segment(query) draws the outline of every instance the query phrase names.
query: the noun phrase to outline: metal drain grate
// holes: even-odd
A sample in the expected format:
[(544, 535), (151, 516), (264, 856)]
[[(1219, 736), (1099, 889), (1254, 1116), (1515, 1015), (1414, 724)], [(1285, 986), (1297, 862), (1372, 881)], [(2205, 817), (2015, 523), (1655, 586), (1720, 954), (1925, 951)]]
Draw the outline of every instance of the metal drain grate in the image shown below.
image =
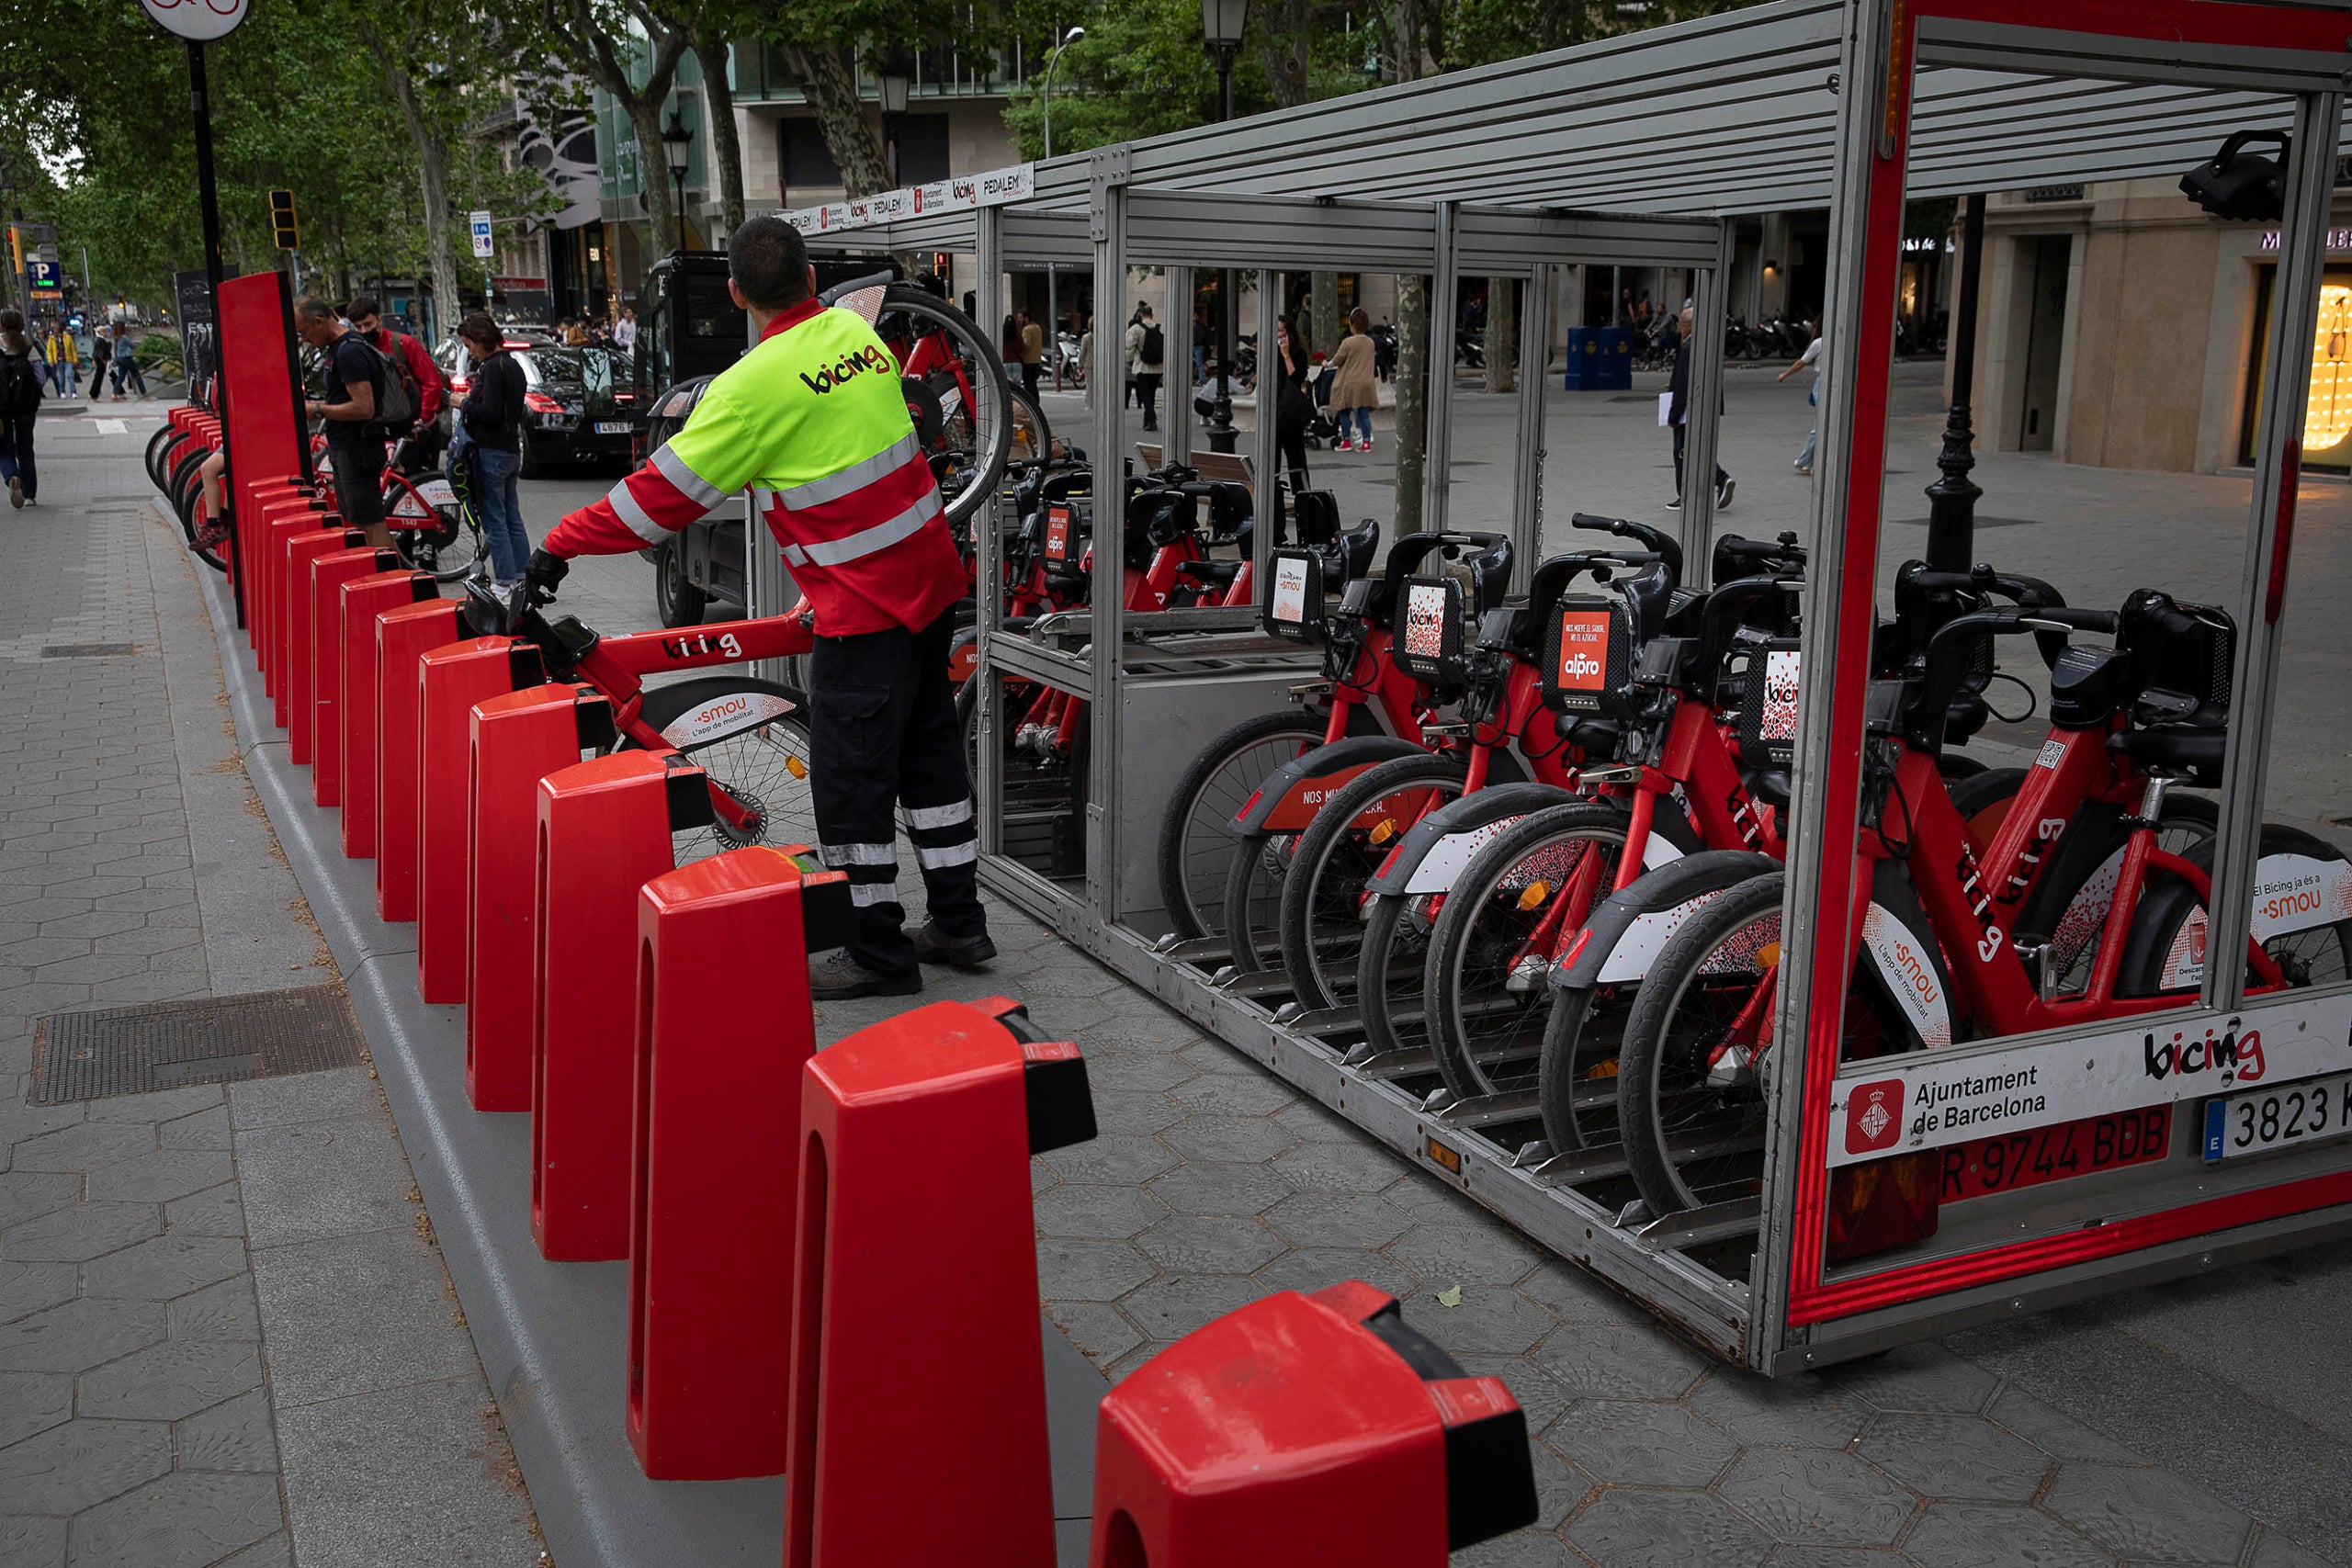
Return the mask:
[(364, 1061), (364, 1043), (345, 994), (339, 987), (311, 987), (270, 992), (48, 1015), (37, 1021), (32, 1103), (59, 1103), (354, 1066)]
[(135, 644), (127, 642), (45, 646), (40, 649), (39, 658), (45, 659), (107, 658), (131, 655), (135, 650)]

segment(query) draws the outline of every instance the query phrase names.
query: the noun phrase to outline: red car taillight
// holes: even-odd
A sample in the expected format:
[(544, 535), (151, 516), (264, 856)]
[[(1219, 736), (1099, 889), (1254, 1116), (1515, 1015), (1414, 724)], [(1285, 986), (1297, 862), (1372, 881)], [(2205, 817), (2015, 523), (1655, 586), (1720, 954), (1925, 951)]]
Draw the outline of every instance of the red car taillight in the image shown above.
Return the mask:
[(560, 413), (564, 412), (563, 405), (556, 399), (538, 391), (526, 391), (524, 401), (527, 411), (539, 413)]

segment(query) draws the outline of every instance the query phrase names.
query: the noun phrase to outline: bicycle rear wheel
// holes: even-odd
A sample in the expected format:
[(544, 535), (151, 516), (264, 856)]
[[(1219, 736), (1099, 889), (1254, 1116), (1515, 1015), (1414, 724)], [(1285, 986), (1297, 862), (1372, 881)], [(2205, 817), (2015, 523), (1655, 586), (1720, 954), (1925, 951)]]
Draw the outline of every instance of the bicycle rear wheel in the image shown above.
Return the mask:
[(1331, 794), (1302, 836), (1283, 884), (1278, 927), (1283, 962), (1300, 1006), (1310, 1011), (1342, 1006), (1352, 1000), (1363, 931), (1362, 899), (1365, 884), (1408, 829), (1428, 812), (1460, 795), (1466, 777), (1464, 765), (1452, 757), (1419, 753), (1382, 762)]
[(1324, 739), (1325, 725), (1300, 712), (1276, 712), (1252, 716), (1225, 731), (1195, 758), (1177, 782), (1161, 824), (1157, 860), (1158, 887), (1176, 935), (1185, 940), (1221, 934), (1224, 929), (1221, 892), (1240, 840), (1232, 828), (1233, 817), (1266, 777)]

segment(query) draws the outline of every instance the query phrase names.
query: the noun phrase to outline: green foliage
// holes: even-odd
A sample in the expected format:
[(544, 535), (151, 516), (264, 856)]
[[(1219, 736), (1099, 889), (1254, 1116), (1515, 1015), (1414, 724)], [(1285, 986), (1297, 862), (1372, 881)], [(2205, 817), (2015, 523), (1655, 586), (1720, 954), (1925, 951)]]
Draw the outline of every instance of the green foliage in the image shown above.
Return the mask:
[[(401, 111), (386, 88), (380, 58), (363, 45), (350, 0), (284, 0), (254, 6), (237, 32), (206, 49), (225, 267), (232, 274), (284, 265), (271, 240), (266, 191), (277, 186), (294, 190), (301, 226), (305, 275), (333, 267), (353, 281), (426, 271), (414, 146)], [(10, 94), (0, 107), (0, 158), (17, 176), (14, 198), (29, 220), (56, 222), (61, 259), (78, 274), (81, 246), (88, 246), (92, 286), (102, 299), (119, 289), (149, 302), (168, 301), (171, 273), (201, 266), (201, 238), (186, 46), (150, 25), (137, 6), (107, 0), (53, 0), (37, 26), (11, 28), (10, 78), (41, 89)], [(514, 211), (550, 205), (543, 182), (505, 173), (492, 148), (453, 136), (452, 201)], [(444, 76), (427, 94), (454, 128), (497, 100)], [(404, 0), (370, 15), (393, 28)]]

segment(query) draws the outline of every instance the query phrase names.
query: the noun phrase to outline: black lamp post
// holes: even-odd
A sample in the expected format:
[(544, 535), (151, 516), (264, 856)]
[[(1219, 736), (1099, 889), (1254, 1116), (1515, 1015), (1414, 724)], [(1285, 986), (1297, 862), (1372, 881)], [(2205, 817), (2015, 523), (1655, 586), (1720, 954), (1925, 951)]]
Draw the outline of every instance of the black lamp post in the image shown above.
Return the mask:
[(681, 251), (686, 248), (684, 193), (693, 131), (684, 124), (680, 109), (673, 106), (667, 125), (661, 134), (666, 164), (675, 189), (674, 211), (678, 227), (678, 244)]
[(1973, 367), (1985, 208), (1985, 197), (1980, 193), (1965, 197), (1960, 287), (1946, 344), (1951, 367), (1951, 401), (1938, 465), (1941, 476), (1925, 491), (1931, 504), (1925, 559), (1930, 570), (1950, 572), (1968, 571), (1973, 564), (1973, 505), (1983, 491), (1969, 477), (1973, 467), (1972, 412)]
[[(886, 149), (890, 145), (892, 120), (908, 113), (912, 85), (912, 71), (903, 57), (894, 56), (880, 65), (876, 74), (877, 90)], [(897, 157), (890, 158), (889, 176), (896, 182), (899, 177)]]
[[(1218, 386), (1205, 433), (1211, 452), (1228, 454), (1236, 451), (1238, 434), (1231, 423), (1231, 389), (1230, 350), (1233, 272), (1219, 268), (1216, 347)], [(1218, 78), (1218, 117), (1220, 123), (1232, 118), (1232, 72), (1234, 57), (1242, 42), (1249, 0), (1201, 0), (1204, 41), (1215, 57)], [(1261, 396), (1260, 418), (1272, 417)]]

